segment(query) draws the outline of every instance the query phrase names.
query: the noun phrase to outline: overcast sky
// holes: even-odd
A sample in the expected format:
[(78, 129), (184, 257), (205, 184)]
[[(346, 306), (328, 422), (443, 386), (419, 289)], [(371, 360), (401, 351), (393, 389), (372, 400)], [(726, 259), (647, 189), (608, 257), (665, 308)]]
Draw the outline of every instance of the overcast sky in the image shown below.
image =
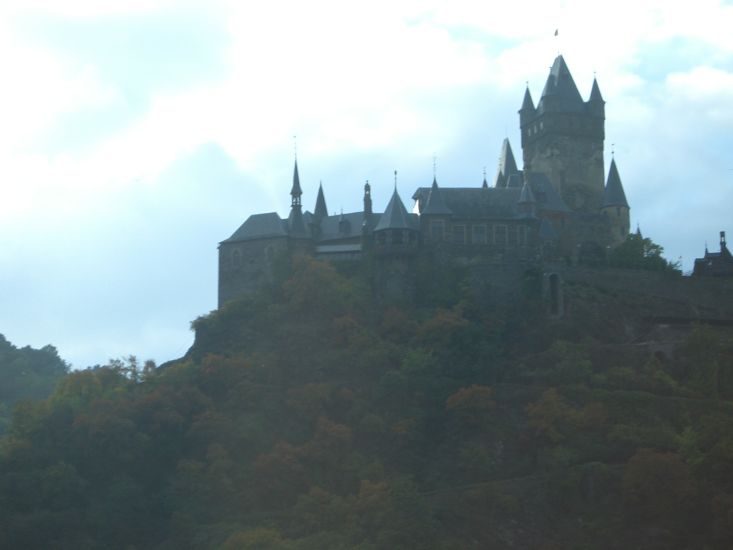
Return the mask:
[(631, 209), (632, 222), (688, 269), (707, 244), (717, 251), (718, 230), (733, 231), (733, 7), (730, 2), (707, 0), (480, 2), (472, 0), (253, 2), (203, 2), (66, 0), (60, 3), (25, 0), (0, 6), (0, 331), (17, 346), (55, 344), (63, 358), (80, 368), (131, 354), (161, 362), (181, 356), (192, 343), (191, 320), (216, 308), (216, 247), (252, 213), (273, 211), (287, 216), (295, 134), (305, 206), (312, 210), (320, 179), (331, 212), (360, 210), (363, 181), (371, 181), (376, 210), (383, 208), (391, 192), (394, 168), (399, 171), (399, 189), (406, 204), (415, 187), (431, 184), (434, 154), (442, 186), (479, 186), (484, 168), (492, 179), (503, 137), (508, 137), (521, 160), (517, 113), (527, 81), (536, 102), (554, 58), (561, 51), (584, 98), (588, 97), (595, 72), (606, 102), (606, 171), (612, 145)]

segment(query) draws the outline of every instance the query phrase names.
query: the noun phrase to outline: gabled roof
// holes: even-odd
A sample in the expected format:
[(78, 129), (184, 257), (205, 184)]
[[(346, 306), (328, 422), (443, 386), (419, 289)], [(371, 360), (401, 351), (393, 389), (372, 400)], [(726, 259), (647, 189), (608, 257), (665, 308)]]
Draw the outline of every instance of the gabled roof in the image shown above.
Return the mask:
[(263, 238), (283, 237), (287, 237), (286, 227), (276, 212), (251, 215), (229, 238), (221, 242), (234, 242), (252, 240)]
[(316, 218), (322, 218), (328, 215), (322, 184), (319, 184), (319, 187), (314, 213), (313, 213)]
[(403, 204), (396, 189), (395, 190), (388, 204), (377, 225), (374, 229), (374, 232), (389, 229), (416, 229), (416, 224), (412, 216), (408, 213)]
[(563, 57), (560, 54), (555, 60), (549, 74), (539, 102), (537, 108), (541, 112), (583, 112), (584, 108), (584, 103)]
[(521, 192), (518, 202), (518, 204), (534, 204), (536, 201), (530, 185), (525, 181), (523, 186)]
[(627, 208), (629, 207), (618, 172), (615, 161), (616, 160), (612, 158), (607, 181), (604, 191), (603, 207), (622, 206)]
[(523, 179), (521, 171), (514, 174), (509, 175), (507, 178), (505, 187), (510, 188), (521, 188), (523, 185)]
[(544, 173), (534, 172), (527, 172), (525, 176), (531, 185), (538, 209), (548, 211), (568, 213), (571, 211), (558, 193), (554, 188), (548, 177)]
[(443, 200), (441, 192), (437, 184), (437, 180), (434, 178), (425, 206), (420, 213), (422, 215), (428, 214), (441, 215), (448, 215), (452, 213)]

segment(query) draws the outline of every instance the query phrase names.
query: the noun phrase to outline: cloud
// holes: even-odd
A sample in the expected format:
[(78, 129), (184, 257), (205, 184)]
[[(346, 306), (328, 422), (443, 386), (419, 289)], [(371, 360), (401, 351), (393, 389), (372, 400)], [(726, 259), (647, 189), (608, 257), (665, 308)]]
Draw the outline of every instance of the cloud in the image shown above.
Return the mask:
[(516, 156), (521, 158), (516, 115), (527, 81), (536, 101), (558, 49), (565, 55), (581, 93), (587, 97), (595, 71), (607, 104), (607, 156), (613, 143), (634, 219), (675, 258), (683, 254), (687, 265), (729, 220), (720, 205), (732, 203), (729, 168), (733, 43), (733, 7), (711, 0), (689, 5), (657, 0), (604, 4), (584, 1), (488, 3), (431, 0), (351, 4), (335, 1), (246, 3), (149, 1), (97, 2), (74, 0), (62, 3), (33, 1), (0, 8), (0, 67), (6, 77), (0, 91), (0, 185), (4, 199), (0, 204), (0, 330), (17, 343), (56, 344), (77, 367), (131, 353), (168, 360), (191, 342), (188, 321), (214, 307), (216, 300), (216, 243), (230, 235), (249, 214), (261, 211), (287, 212), (293, 152), (292, 136), (296, 133), (305, 204), (310, 208), (321, 178), (331, 210), (360, 208), (363, 180), (371, 180), (376, 210), (383, 207), (391, 193), (393, 169), (399, 169), (399, 188), (404, 198), (432, 178), (432, 156), (438, 156), (438, 178), (442, 185), (479, 185), (485, 166), (491, 179), (502, 138), (510, 136)]

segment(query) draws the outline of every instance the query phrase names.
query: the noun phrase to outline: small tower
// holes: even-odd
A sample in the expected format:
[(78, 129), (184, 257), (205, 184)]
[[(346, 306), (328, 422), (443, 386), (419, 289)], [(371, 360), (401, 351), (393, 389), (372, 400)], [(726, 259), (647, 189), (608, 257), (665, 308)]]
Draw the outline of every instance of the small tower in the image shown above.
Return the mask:
[(607, 180), (604, 190), (603, 201), (601, 212), (608, 220), (610, 227), (610, 246), (615, 247), (625, 241), (629, 233), (630, 223), (629, 207), (616, 165), (614, 157), (612, 158)]
[(290, 193), (291, 197), (291, 210), (288, 219), (288, 232), (290, 237), (298, 239), (304, 238), (308, 238), (308, 234), (305, 223), (303, 219), (301, 199), (302, 193), (299, 178), (297, 159), (296, 159), (294, 168), (293, 183)]
[(393, 194), (386, 208), (374, 230), (375, 244), (375, 251), (380, 255), (403, 255), (415, 252), (417, 248), (419, 231), (416, 221), (407, 211), (395, 187)]
[(565, 202), (572, 210), (583, 213), (597, 214), (602, 204), (604, 188), (604, 170), (603, 151), (605, 114), (603, 101), (598, 85), (595, 81), (589, 101), (583, 101), (563, 57), (559, 55), (553, 63), (540, 99), (535, 109), (528, 88), (525, 92), (523, 104), (519, 112), (524, 165), (525, 169), (543, 173), (548, 177)]

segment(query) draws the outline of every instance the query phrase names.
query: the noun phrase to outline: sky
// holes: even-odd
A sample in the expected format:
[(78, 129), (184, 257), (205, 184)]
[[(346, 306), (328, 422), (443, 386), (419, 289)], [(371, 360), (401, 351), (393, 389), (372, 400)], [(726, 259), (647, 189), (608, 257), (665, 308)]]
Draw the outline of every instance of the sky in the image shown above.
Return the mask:
[(66, 0), (62, 2), (0, 1), (0, 331), (16, 346), (52, 344), (75, 369), (130, 355), (160, 363), (182, 356), (194, 340), (189, 322), (217, 307), (217, 243), (229, 237), (251, 213), (275, 211), (287, 216), (295, 143), (305, 207), (312, 210), (321, 180), (330, 212), (359, 210), (364, 180), (371, 182), (375, 210), (383, 209), (392, 191), (394, 170), (398, 170), (398, 188), (407, 205), (414, 189), (432, 182), (434, 157), (440, 186), (479, 186), (485, 170), (492, 180), (503, 138), (508, 137), (519, 160), (521, 156), (517, 113), (527, 84), (536, 102), (556, 54), (563, 54), (581, 94), (587, 99), (595, 74), (606, 102), (606, 171), (613, 151), (631, 208), (632, 224), (665, 248), (665, 256), (689, 269), (707, 245), (717, 252), (719, 230), (733, 231), (733, 3), (714, 0), (675, 3), (668, 0), (474, 2), (469, 0), (276, 1)]

